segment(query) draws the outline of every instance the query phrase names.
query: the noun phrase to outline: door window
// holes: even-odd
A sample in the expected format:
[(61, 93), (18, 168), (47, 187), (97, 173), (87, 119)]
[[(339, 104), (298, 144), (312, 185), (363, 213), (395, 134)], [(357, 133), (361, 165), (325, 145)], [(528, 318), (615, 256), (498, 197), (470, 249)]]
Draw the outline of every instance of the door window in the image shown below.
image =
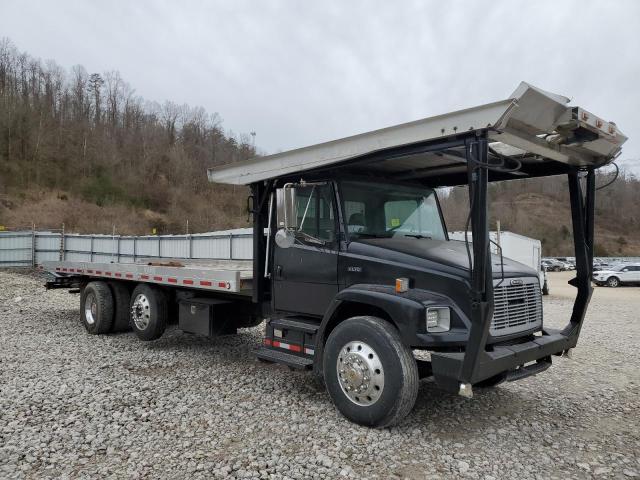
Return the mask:
[(334, 242), (335, 238), (336, 227), (333, 190), (330, 184), (324, 185), (313, 185), (302, 187), (298, 187), (296, 195), (298, 222), (298, 231), (304, 234), (299, 237), (302, 242), (313, 244), (313, 239), (317, 239), (330, 243)]

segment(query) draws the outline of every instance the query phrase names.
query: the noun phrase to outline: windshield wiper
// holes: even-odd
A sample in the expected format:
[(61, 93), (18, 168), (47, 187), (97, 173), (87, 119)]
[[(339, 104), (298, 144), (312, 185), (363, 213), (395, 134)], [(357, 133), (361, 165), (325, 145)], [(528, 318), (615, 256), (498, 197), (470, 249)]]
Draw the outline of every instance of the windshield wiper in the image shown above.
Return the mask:
[(356, 233), (352, 233), (351, 235), (355, 237), (370, 238), (391, 238), (391, 235), (385, 234), (379, 234), (367, 233), (360, 232)]
[(433, 237), (424, 235), (418, 234), (403, 234), (404, 236), (419, 239), (424, 239), (422, 238), (431, 239)]

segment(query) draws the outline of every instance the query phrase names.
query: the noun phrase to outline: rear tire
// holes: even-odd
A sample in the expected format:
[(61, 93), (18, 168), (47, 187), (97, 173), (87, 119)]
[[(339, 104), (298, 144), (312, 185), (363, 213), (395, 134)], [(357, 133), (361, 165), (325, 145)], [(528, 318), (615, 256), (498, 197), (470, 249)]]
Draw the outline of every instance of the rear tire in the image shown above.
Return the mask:
[(607, 286), (614, 288), (618, 287), (620, 284), (620, 282), (618, 278), (614, 276), (607, 278)]
[(131, 294), (127, 285), (122, 282), (115, 281), (109, 283), (114, 299), (114, 319), (112, 331), (115, 332), (122, 332), (130, 330), (130, 312)]
[(114, 307), (113, 296), (109, 287), (105, 282), (98, 281), (87, 284), (82, 290), (80, 308), (82, 323), (89, 334), (103, 334), (111, 331), (114, 319)]
[(130, 311), (130, 323), (131, 327), (139, 339), (145, 341), (155, 340), (161, 337), (167, 326), (168, 309), (166, 297), (162, 291), (154, 287), (144, 284), (139, 284), (134, 290), (131, 296)]
[(380, 318), (369, 316), (352, 317), (338, 325), (331, 333), (326, 342), (323, 359), (323, 368), (326, 387), (336, 407), (346, 418), (360, 425), (382, 428), (396, 424), (409, 414), (415, 403), (418, 391), (419, 379), (417, 364), (411, 351), (403, 345), (399, 333), (392, 324)]

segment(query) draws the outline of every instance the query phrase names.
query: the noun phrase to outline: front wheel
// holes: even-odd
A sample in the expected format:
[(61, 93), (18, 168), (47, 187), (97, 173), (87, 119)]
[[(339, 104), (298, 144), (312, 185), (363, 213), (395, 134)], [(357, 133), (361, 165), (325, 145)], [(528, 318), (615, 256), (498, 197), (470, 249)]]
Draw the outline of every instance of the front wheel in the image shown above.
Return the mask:
[(410, 349), (404, 346), (395, 327), (383, 319), (369, 316), (362, 316), (348, 319), (337, 326), (331, 333), (326, 343), (323, 359), (323, 368), (326, 387), (335, 405), (344, 416), (357, 424), (382, 428), (398, 423), (411, 411), (417, 398), (419, 378), (417, 365)]
[(607, 285), (610, 287), (615, 288), (619, 286), (620, 284), (620, 282), (618, 278), (616, 277), (609, 277), (607, 280)]

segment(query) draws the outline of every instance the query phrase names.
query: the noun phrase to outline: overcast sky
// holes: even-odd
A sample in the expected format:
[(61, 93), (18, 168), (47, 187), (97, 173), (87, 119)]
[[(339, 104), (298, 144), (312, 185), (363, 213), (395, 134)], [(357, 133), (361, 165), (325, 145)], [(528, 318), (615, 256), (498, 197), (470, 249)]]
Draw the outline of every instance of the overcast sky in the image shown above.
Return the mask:
[(8, 36), (18, 48), (44, 60), (53, 59), (66, 68), (82, 63), (90, 73), (118, 69), (139, 95), (149, 100), (196, 104), (221, 115), (225, 129), (240, 133), (256, 132), (256, 146), (271, 153), (506, 98), (522, 80), (569, 97), (577, 104), (615, 123), (630, 139), (625, 145), (621, 165), (634, 165), (640, 175), (640, 1), (441, 1), (174, 1), (54, 1), (0, 0), (0, 36)]

